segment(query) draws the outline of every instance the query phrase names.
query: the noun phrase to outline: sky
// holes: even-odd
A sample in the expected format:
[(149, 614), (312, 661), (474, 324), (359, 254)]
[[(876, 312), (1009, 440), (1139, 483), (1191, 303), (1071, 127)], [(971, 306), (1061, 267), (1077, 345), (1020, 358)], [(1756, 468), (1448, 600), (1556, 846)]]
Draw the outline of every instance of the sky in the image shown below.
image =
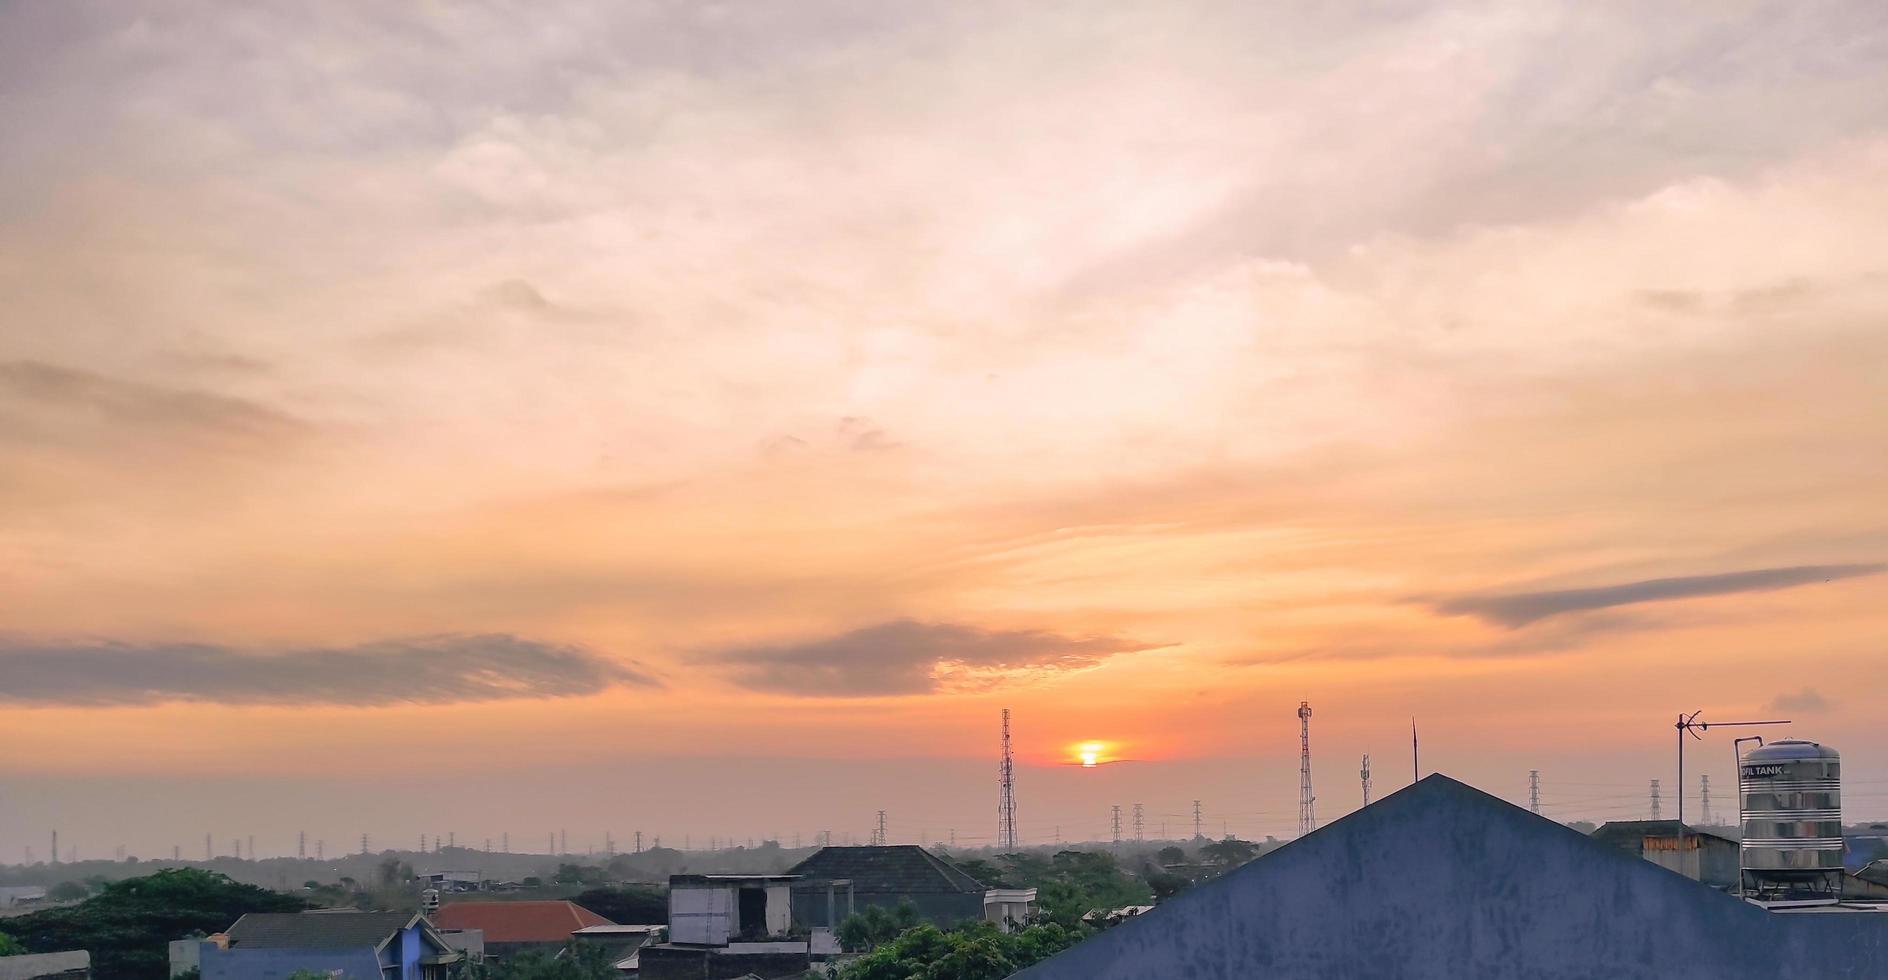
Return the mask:
[[(1849, 817), (1888, 817), (1888, 649), (1888, 15), (1878, 3), (1217, 3), (164, 3), (16, 0), (0, 10), (0, 859), (19, 861), (57, 826), (84, 857), (256, 835), (264, 854), (310, 839), (411, 845), (419, 833), (580, 842), (857, 835), (884, 809), (893, 841), (992, 840), (1000, 711), (1012, 710), (1024, 842), (1106, 838), (1110, 805), (1189, 835), (1195, 799), (1210, 833), (1290, 836), (1297, 826), (1298, 703), (1309, 700), (1319, 819), (1356, 808), (1366, 752), (1379, 796), (1408, 782), (1410, 720), (1421, 726), (1422, 764), (1516, 801), (1539, 769), (1544, 812), (1565, 820), (1643, 817), (1651, 778), (1677, 803), (1674, 716), (1781, 720), (1845, 753)], [(1692, 742), (1684, 787), (1695, 817), (1702, 773), (1734, 808), (1730, 735)], [(1112, 764), (1069, 765), (1090, 739)]]

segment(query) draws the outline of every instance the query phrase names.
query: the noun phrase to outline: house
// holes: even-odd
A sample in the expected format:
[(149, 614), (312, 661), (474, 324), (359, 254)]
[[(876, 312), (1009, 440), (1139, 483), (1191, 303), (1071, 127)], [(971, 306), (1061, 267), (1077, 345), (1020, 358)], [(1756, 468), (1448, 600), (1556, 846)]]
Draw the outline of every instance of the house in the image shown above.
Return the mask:
[(639, 951), (645, 945), (662, 942), (667, 926), (655, 924), (635, 924), (623, 925), (613, 924), (584, 927), (571, 933), (572, 944), (583, 943), (601, 947), (619, 973), (635, 974), (639, 967)]
[(1005, 932), (1013, 932), (1027, 925), (1036, 913), (1037, 890), (1033, 888), (992, 888), (985, 890), (983, 898), (984, 920), (996, 925)]
[(608, 919), (568, 900), (498, 901), (454, 902), (441, 907), (433, 919), (441, 930), (478, 930), (482, 932), (484, 952), (487, 957), (500, 960), (528, 951), (538, 951), (555, 956), (567, 947), (573, 933), (586, 927), (615, 925)]
[(799, 976), (839, 951), (829, 928), (796, 925), (794, 906), (796, 890), (809, 885), (803, 878), (790, 875), (675, 875), (670, 877), (668, 941), (643, 945), (635, 954), (640, 980), (734, 980), (750, 973), (766, 977)]
[(1130, 980), (1174, 976), (1211, 980), (1256, 977), (1302, 980), (1389, 976), (1407, 980), (1510, 977), (1711, 978), (1726, 980), (1821, 980), (1880, 976), (1888, 957), (1888, 912), (1860, 908), (1775, 912), (1663, 870), (1637, 857), (1441, 775), (1432, 775), (1016, 974), (1017, 980)]
[(1608, 821), (1590, 835), (1595, 841), (1616, 847), (1697, 881), (1719, 888), (1730, 889), (1739, 884), (1740, 846), (1738, 841), (1682, 824), (1675, 820)]
[(46, 900), (48, 890), (41, 886), (0, 886), (0, 909), (10, 909), (17, 906), (34, 905)]
[[(850, 901), (832, 911), (842, 921), (846, 914), (874, 906), (890, 909), (906, 904), (915, 908), (920, 919), (947, 928), (986, 917), (986, 886), (916, 844), (887, 846), (825, 846), (787, 871), (806, 880), (800, 890), (805, 894), (822, 890), (827, 882), (843, 884)], [(803, 900), (795, 903), (795, 922), (808, 926), (836, 927), (838, 923), (829, 917), (827, 902)]]
[(90, 952), (81, 950), (19, 955), (0, 957), (0, 980), (88, 980), (92, 977)]
[(187, 940), (171, 943), (173, 973), (192, 964), (200, 969), (202, 980), (279, 980), (302, 970), (346, 980), (445, 980), (451, 969), (465, 959), (419, 913), (322, 910), (296, 913), (248, 913), (237, 920), (226, 933), (203, 940)]
[(480, 871), (440, 871), (426, 873), (421, 877), (428, 887), (443, 893), (470, 892), (485, 890), (487, 885)]

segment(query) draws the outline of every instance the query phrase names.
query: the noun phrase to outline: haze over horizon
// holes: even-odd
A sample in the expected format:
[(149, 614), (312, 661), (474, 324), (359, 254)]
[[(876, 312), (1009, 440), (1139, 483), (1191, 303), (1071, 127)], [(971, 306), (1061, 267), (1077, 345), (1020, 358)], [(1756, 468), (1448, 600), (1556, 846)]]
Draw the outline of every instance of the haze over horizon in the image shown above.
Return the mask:
[[(1422, 723), (1423, 765), (1518, 802), (1536, 768), (1555, 818), (1641, 817), (1649, 778), (1675, 813), (1673, 717), (1781, 718), (1844, 753), (1846, 818), (1888, 818), (1888, 738), (1878, 708), (1888, 657), (1888, 29), (1876, 3), (1742, 4), (1711, 17), (1626, 3), (1320, 5), (959, 3), (299, 5), (26, 1), (0, 15), (0, 709), (0, 860), (16, 861), (54, 826), (85, 855), (199, 853), (204, 831), (291, 854), (297, 829), (336, 845), (448, 832), (530, 848), (561, 826), (577, 841), (854, 834), (887, 809), (894, 842), (993, 836), (998, 712), (1016, 712), (1022, 838), (1105, 838), (1109, 805), (1141, 803), (1180, 833), (1197, 798), (1213, 831), (1288, 837), (1296, 825), (1298, 701), (1310, 700), (1320, 820), (1356, 806), (1358, 757), (1371, 753), (1379, 796), (1407, 781), (1410, 718)], [(1729, 736), (1712, 732), (1687, 753), (1688, 817), (1707, 773), (1719, 813), (1735, 805)], [(1125, 763), (1081, 770), (1073, 748), (1093, 739)]]

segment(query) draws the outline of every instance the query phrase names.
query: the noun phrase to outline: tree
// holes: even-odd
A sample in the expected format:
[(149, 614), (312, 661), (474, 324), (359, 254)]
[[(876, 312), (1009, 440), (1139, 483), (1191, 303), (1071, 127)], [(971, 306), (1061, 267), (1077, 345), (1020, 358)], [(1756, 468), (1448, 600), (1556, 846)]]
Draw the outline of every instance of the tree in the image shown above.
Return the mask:
[(18, 955), (27, 952), (26, 948), (11, 936), (5, 933), (0, 933), (0, 957)]
[(1234, 838), (1228, 838), (1203, 845), (1200, 849), (1201, 856), (1207, 860), (1223, 866), (1236, 866), (1252, 860), (1257, 856), (1258, 850), (1252, 843)]
[(1000, 980), (1072, 945), (1081, 935), (1053, 925), (1033, 926), (1014, 934), (1006, 934), (986, 922), (947, 932), (927, 924), (908, 929), (893, 940), (839, 969), (838, 980)]
[(1184, 863), (1186, 859), (1186, 852), (1180, 847), (1171, 845), (1160, 849), (1157, 853), (1157, 859), (1161, 865), (1174, 865)]
[(835, 937), (843, 949), (854, 952), (865, 951), (891, 940), (919, 923), (917, 908), (908, 901), (901, 901), (895, 909), (889, 910), (882, 906), (870, 905), (861, 912), (843, 920), (835, 930)]
[(465, 980), (614, 980), (618, 975), (609, 956), (602, 946), (586, 942), (573, 943), (562, 957), (553, 957), (540, 952), (527, 952), (507, 959), (501, 963), (480, 964), (464, 972)]
[(249, 912), (293, 912), (308, 907), (301, 899), (233, 881), (221, 874), (195, 869), (170, 869), (105, 885), (101, 893), (76, 905), (39, 911), (7, 920), (7, 927), (30, 952), (88, 949), (92, 954), (95, 974), (117, 980), (163, 980), (168, 974), (168, 942), (194, 932), (207, 934), (225, 930), (240, 916)]
[(83, 900), (92, 893), (82, 882), (66, 881), (54, 885), (48, 889), (47, 896), (48, 900), (60, 902), (66, 902)]

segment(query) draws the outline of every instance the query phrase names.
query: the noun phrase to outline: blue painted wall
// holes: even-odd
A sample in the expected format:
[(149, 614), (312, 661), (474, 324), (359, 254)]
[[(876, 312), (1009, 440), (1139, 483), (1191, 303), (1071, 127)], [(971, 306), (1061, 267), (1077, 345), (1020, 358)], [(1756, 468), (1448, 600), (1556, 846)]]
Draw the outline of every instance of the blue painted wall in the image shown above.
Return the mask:
[(380, 964), (373, 949), (365, 947), (349, 950), (260, 949), (238, 949), (222, 950), (210, 946), (201, 953), (201, 980), (283, 980), (298, 970), (311, 970), (323, 974), (339, 969), (346, 980), (381, 980)]
[(1347, 980), (1364, 977), (1392, 980), (1659, 978), (1667, 980), (1856, 980), (1888, 976), (1888, 913), (1774, 915), (1441, 776), (1433, 776), (1017, 975), (1028, 980), (1297, 980)]

